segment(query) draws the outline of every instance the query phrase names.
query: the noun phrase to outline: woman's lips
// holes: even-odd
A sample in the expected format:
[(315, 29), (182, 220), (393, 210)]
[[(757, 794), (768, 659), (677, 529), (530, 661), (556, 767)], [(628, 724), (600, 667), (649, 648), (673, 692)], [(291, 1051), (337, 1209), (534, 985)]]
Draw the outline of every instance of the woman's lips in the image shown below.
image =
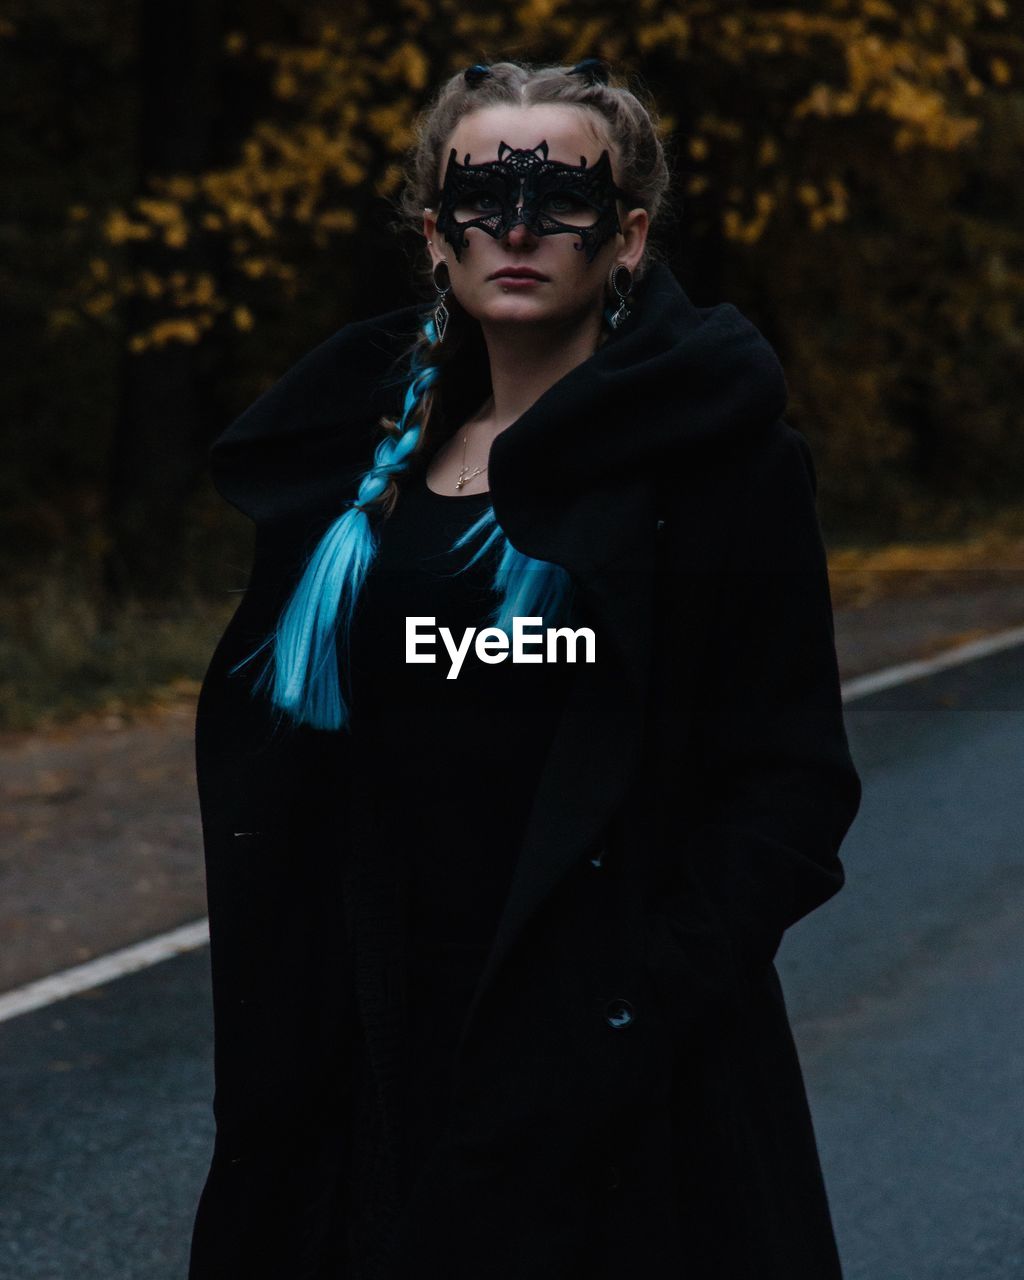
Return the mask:
[(493, 278), (495, 281), (504, 285), (524, 286), (531, 285), (537, 285), (546, 281), (537, 276), (504, 274), (500, 274)]

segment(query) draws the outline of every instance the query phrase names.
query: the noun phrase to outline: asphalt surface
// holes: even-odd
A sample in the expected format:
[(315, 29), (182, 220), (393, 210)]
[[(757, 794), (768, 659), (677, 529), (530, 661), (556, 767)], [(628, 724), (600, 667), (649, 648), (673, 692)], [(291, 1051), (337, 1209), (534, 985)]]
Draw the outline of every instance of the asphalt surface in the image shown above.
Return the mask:
[(1024, 754), (1024, 648), (1018, 647), (852, 703), (847, 708), (852, 750), (864, 781), (864, 802), (841, 854), (848, 877), (842, 892), (787, 932), (778, 964), (804, 1069), (847, 1280), (1017, 1280), (1024, 1275), (1024, 824), (1019, 766)]
[[(842, 849), (848, 882), (841, 893), (788, 931), (777, 961), (801, 1057), (847, 1280), (1018, 1280), (1024, 1273), (1024, 882), (1019, 762), (1024, 754), (1024, 648), (1016, 648), (855, 701), (846, 708), (851, 745), (865, 785), (862, 809)], [(192, 1218), (212, 1146), (212, 1066), (208, 952), (203, 948), (0, 1025), (0, 1083), (4, 1099), (3, 1143), (0, 1147), (0, 1280), (184, 1280)]]
[(193, 1213), (212, 1149), (212, 1021), (208, 948), (202, 948), (0, 1024), (0, 1094), (3, 1098), (3, 1139), (0, 1145), (0, 1277), (9, 1280), (185, 1280)]

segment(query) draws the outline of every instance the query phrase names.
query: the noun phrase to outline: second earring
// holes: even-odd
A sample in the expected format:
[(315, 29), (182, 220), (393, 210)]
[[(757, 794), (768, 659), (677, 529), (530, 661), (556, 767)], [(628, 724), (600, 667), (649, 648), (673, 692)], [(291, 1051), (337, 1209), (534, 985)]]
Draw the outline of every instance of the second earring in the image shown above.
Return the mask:
[[(434, 320), (438, 343), (443, 341), (450, 314), (443, 301), (451, 289), (450, 276), (446, 262), (442, 260), (435, 264), (432, 274), (434, 286), (437, 292), (437, 296), (434, 314)], [(438, 271), (442, 271), (443, 284), (439, 283), (438, 276)]]

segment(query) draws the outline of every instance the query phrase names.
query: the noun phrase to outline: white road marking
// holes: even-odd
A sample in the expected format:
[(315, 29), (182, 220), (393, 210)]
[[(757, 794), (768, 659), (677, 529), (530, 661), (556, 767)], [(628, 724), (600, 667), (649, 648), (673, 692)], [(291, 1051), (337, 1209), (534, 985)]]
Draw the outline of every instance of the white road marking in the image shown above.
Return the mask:
[(943, 669), (963, 664), (1024, 642), (1024, 626), (1018, 626), (943, 650), (929, 658), (900, 664), (848, 680), (842, 684), (842, 694), (844, 703), (893, 686), (905, 683)]
[(209, 943), (209, 925), (206, 917), (95, 959), (45, 977), (0, 995), (0, 1022), (45, 1006), (70, 996), (96, 987), (125, 975), (145, 968), (186, 951), (192, 950)]
[[(45, 1006), (209, 943), (209, 921), (203, 918), (85, 963), (38, 980), (0, 995), (0, 1022)], [(842, 682), (843, 703), (1024, 643), (1024, 625), (949, 648), (927, 659), (903, 663)]]

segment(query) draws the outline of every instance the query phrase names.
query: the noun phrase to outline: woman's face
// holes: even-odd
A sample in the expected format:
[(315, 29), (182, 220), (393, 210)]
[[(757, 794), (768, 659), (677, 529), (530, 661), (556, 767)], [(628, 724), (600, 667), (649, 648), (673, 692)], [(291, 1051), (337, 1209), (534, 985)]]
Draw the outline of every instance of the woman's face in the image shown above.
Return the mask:
[[(492, 220), (497, 236), (480, 226), (448, 227), (448, 239), (437, 226), (439, 207), (424, 210), (424, 230), (433, 264), (445, 260), (459, 305), (483, 324), (580, 321), (609, 302), (608, 278), (612, 265), (621, 263), (634, 271), (643, 251), (649, 217), (642, 207), (627, 211), (620, 197), (613, 204), (621, 230), (605, 240), (590, 254), (571, 229), (542, 234), (521, 222), (503, 229), (500, 217)], [(460, 224), (501, 212), (500, 190), (514, 191), (509, 208), (518, 208), (525, 193), (518, 190), (519, 171), (510, 185), (506, 169), (503, 188), (489, 180), (490, 170), (474, 174), (472, 168), (505, 157), (510, 149), (545, 154), (539, 144), (546, 143), (546, 160), (579, 168), (582, 156), (588, 168), (599, 162), (602, 151), (608, 150), (612, 180), (619, 185), (618, 156), (601, 134), (601, 121), (593, 112), (557, 103), (525, 107), (493, 106), (479, 109), (462, 118), (444, 148), (437, 188), (443, 188), (450, 151), (455, 148), (457, 163), (468, 166), (455, 197), (454, 216)], [(596, 226), (600, 214), (593, 204), (571, 193), (581, 185), (571, 180), (559, 191), (559, 179), (548, 171), (537, 183), (548, 192), (540, 203), (550, 217), (543, 225)], [(495, 274), (507, 267), (528, 267), (541, 274), (541, 279), (518, 284)], [(529, 157), (524, 176), (538, 174)], [(452, 240), (463, 240), (457, 252)], [(602, 187), (590, 185), (590, 195)]]

